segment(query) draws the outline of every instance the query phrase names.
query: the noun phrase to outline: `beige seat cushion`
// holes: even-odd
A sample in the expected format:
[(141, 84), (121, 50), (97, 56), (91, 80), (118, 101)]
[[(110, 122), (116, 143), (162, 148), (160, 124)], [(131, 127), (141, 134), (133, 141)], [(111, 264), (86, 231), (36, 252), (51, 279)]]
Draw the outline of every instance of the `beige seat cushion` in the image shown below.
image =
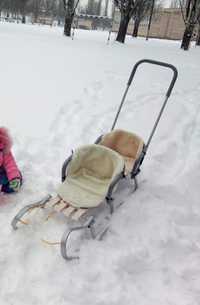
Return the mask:
[(126, 169), (126, 173), (130, 172), (132, 169), (135, 162), (140, 155), (142, 151), (144, 143), (142, 139), (135, 134), (122, 130), (118, 129), (118, 130), (111, 131), (111, 132), (103, 136), (99, 144), (100, 144), (109, 148), (117, 152), (124, 158)]
[(74, 152), (72, 160), (69, 164), (67, 171), (67, 175), (65, 180), (58, 190), (58, 195), (62, 197), (65, 201), (69, 203), (73, 206), (78, 208), (80, 207), (84, 208), (95, 207), (99, 205), (105, 198), (107, 194), (110, 185), (114, 178), (122, 172), (125, 166), (123, 158), (117, 153), (110, 149), (100, 145), (93, 144), (80, 147)]

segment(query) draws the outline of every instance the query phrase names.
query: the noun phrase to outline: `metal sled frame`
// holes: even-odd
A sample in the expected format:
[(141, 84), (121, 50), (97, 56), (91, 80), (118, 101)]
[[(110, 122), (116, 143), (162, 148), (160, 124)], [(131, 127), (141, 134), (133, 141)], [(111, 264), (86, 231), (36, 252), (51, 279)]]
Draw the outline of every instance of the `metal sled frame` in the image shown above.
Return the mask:
[[(78, 258), (80, 257), (68, 254), (68, 250), (69, 239), (72, 233), (76, 231), (85, 230), (89, 230), (92, 238), (100, 240), (106, 232), (109, 226), (107, 225), (97, 233), (95, 231), (95, 227), (96, 221), (95, 217), (90, 215), (92, 210), (97, 210), (101, 205), (100, 203), (99, 207), (95, 208), (79, 209), (74, 208), (73, 212), (73, 207), (69, 205), (67, 206), (65, 216), (70, 218), (72, 213), (75, 211), (80, 214), (80, 217), (72, 218), (77, 222), (79, 222), (79, 224), (66, 229), (63, 234), (61, 239), (60, 246), (61, 254), (65, 260), (69, 260)], [(18, 230), (18, 223), (28, 224), (22, 220), (22, 217), (34, 209), (38, 208), (45, 209), (49, 202), (52, 208), (58, 206), (57, 211), (61, 212), (65, 209), (62, 207), (63, 202), (65, 204), (61, 197), (57, 196), (58, 197), (53, 197), (49, 194), (41, 200), (35, 203), (26, 206), (20, 210), (16, 216), (12, 220), (11, 224), (14, 230)], [(112, 196), (115, 188), (119, 182), (123, 178), (127, 179), (123, 172), (117, 176), (111, 184), (108, 190), (107, 195), (104, 201), (108, 206), (110, 216), (114, 211), (114, 199)], [(136, 183), (132, 185), (132, 192), (136, 191), (137, 185)], [(59, 208), (59, 204), (62, 206)], [(69, 210), (67, 211), (67, 207)]]
[[(116, 115), (112, 126), (111, 131), (113, 131), (115, 127), (122, 108), (124, 104), (128, 91), (136, 72), (138, 67), (142, 64), (144, 63), (156, 65), (171, 69), (173, 72), (173, 76), (169, 86), (163, 103), (159, 113), (152, 130), (146, 144), (144, 144), (142, 152), (136, 161), (132, 169), (131, 174), (131, 178), (135, 179), (135, 177), (139, 174), (140, 170), (140, 167), (143, 161), (148, 149), (159, 122), (164, 110), (172, 91), (178, 76), (178, 72), (175, 66), (166, 63), (153, 60), (145, 59), (138, 61), (133, 68), (133, 69), (129, 78), (126, 89), (123, 96)], [(103, 136), (102, 134), (96, 141), (95, 143), (98, 144), (101, 140)]]
[[(154, 125), (146, 144), (143, 147), (143, 149), (140, 155), (136, 161), (132, 169), (129, 177), (125, 176), (123, 173), (117, 177), (110, 186), (107, 195), (105, 199), (110, 209), (110, 214), (112, 214), (114, 210), (114, 207), (112, 195), (114, 189), (122, 178), (133, 180), (133, 192), (137, 189), (138, 185), (136, 176), (140, 173), (140, 167), (144, 159), (156, 129), (159, 122), (177, 79), (178, 74), (177, 69), (173, 65), (162, 62), (146, 59), (144, 59), (137, 62), (134, 66), (128, 81), (127, 86), (124, 93), (116, 115), (112, 126), (111, 131), (114, 130), (116, 124), (120, 113), (125, 101), (127, 94), (136, 72), (138, 67), (142, 64), (151, 64), (159, 66), (166, 68), (171, 69), (173, 73), (172, 79), (169, 86), (163, 103), (160, 111)], [(79, 225), (73, 226), (65, 231), (61, 239), (61, 254), (65, 260), (69, 260), (74, 259), (79, 257), (68, 254), (69, 237), (76, 231), (83, 230), (89, 230), (92, 238), (96, 238), (101, 239), (104, 234), (107, 230), (109, 226), (105, 226), (101, 232), (97, 236), (94, 229), (95, 223), (95, 216), (89, 216), (84, 222)], [(17, 215), (13, 218), (11, 225), (16, 231), (18, 222), (22, 222), (21, 220), (24, 215), (30, 211), (35, 208), (45, 208), (46, 204), (52, 199), (52, 195), (48, 195), (43, 199), (36, 203), (28, 205), (21, 209)], [(61, 177), (63, 182), (65, 180), (67, 173), (67, 167), (71, 161), (73, 157), (73, 152), (63, 164)], [(98, 144), (103, 136), (100, 136), (95, 143)], [(90, 209), (86, 209), (89, 211)]]

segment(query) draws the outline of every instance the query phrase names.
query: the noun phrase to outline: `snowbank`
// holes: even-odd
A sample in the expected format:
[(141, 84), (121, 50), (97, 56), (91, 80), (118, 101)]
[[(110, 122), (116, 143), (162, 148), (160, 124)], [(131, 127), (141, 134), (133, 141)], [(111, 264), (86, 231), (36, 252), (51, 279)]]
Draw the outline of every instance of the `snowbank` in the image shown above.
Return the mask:
[[(135, 304), (140, 305), (199, 304), (200, 256), (200, 224), (199, 188), (200, 174), (199, 170), (200, 150), (200, 106), (199, 102), (200, 88), (200, 49), (193, 47), (188, 53), (179, 49), (180, 43), (156, 40), (128, 39), (126, 45), (120, 45), (113, 40), (110, 45), (106, 45), (107, 33), (76, 31), (74, 42), (62, 36), (61, 30), (54, 28), (8, 24), (0, 23), (0, 47), (0, 84), (1, 124), (10, 128), (15, 142), (14, 152), (24, 176), (24, 185), (19, 194), (10, 196), (0, 195), (1, 210), (0, 215), (0, 305), (22, 304), (59, 305), (69, 304), (84, 305), (91, 303), (95, 305), (108, 305)], [(61, 258), (58, 247), (45, 246), (39, 239), (47, 234), (54, 236), (63, 230), (66, 224), (58, 219), (13, 232), (10, 225), (12, 218), (20, 208), (50, 192), (54, 192), (60, 180), (61, 165), (72, 149), (81, 144), (92, 143), (101, 133), (109, 130), (132, 68), (136, 61), (143, 58), (150, 58), (168, 62), (178, 66), (179, 78), (161, 122), (150, 147), (140, 178), (140, 188), (113, 216), (109, 233), (102, 242), (89, 241), (81, 247), (81, 260), (67, 263)], [(141, 68), (127, 98), (126, 103), (117, 126), (136, 132), (146, 140), (149, 134), (158, 111), (171, 76), (170, 72), (156, 67), (146, 66)]]

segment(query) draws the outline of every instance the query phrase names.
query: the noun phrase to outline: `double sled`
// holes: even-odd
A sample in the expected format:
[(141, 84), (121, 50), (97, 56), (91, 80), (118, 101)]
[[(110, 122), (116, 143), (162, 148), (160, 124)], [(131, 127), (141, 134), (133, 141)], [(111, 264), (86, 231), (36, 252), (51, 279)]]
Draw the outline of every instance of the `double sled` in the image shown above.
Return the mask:
[[(95, 144), (85, 145), (78, 148), (67, 158), (62, 167), (62, 182), (57, 191), (57, 196), (48, 195), (40, 201), (26, 206), (20, 210), (11, 223), (14, 230), (16, 230), (20, 224), (23, 225), (28, 224), (31, 213), (37, 209), (48, 210), (64, 215), (67, 219), (69, 224), (63, 234), (60, 243), (61, 255), (67, 260), (78, 258), (78, 256), (70, 254), (70, 237), (74, 232), (81, 231), (88, 231), (90, 235), (93, 239), (101, 239), (109, 227), (109, 221), (112, 214), (120, 205), (124, 203), (125, 199), (136, 190), (138, 186), (137, 177), (140, 172), (140, 168), (165, 107), (173, 89), (178, 74), (177, 70), (173, 65), (148, 59), (144, 59), (136, 63), (129, 78), (126, 89), (124, 93), (110, 132), (100, 136), (96, 141)], [(115, 129), (118, 118), (125, 101), (128, 91), (137, 69), (142, 64), (151, 64), (160, 66), (171, 69), (173, 73), (172, 79), (169, 86), (163, 103), (146, 145), (141, 137), (131, 132), (123, 130)], [(105, 211), (104, 218), (98, 221), (98, 215), (102, 214), (102, 210)]]

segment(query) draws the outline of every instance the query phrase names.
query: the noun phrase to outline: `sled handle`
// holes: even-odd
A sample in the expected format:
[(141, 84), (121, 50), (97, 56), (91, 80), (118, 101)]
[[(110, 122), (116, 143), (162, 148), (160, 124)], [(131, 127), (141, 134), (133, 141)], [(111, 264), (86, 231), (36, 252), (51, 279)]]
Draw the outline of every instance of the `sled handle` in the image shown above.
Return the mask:
[[(178, 73), (176, 67), (170, 64), (158, 61), (148, 59), (144, 59), (139, 61), (134, 65), (134, 66), (128, 81), (125, 92), (124, 93), (119, 107), (112, 126), (111, 128), (111, 132), (114, 129), (120, 113), (130, 86), (132, 82), (134, 76), (139, 65), (145, 63), (153, 64), (164, 67), (169, 68), (173, 71), (173, 77), (170, 84), (166, 94), (166, 98), (160, 113), (155, 127), (155, 129), (161, 116), (168, 99), (171, 93), (175, 83), (177, 79)], [(149, 142), (148, 140), (148, 146), (151, 140), (151, 138)]]
[(177, 78), (178, 74), (178, 72), (175, 66), (174, 65), (163, 62), (148, 59), (145, 59), (138, 61), (134, 66), (127, 84), (128, 86), (128, 88), (131, 84), (134, 76), (139, 65), (144, 64), (142, 63), (147, 63), (156, 65), (168, 68), (172, 70), (173, 72), (173, 77), (170, 84), (166, 94), (166, 95), (169, 99), (169, 95), (170, 96)]

